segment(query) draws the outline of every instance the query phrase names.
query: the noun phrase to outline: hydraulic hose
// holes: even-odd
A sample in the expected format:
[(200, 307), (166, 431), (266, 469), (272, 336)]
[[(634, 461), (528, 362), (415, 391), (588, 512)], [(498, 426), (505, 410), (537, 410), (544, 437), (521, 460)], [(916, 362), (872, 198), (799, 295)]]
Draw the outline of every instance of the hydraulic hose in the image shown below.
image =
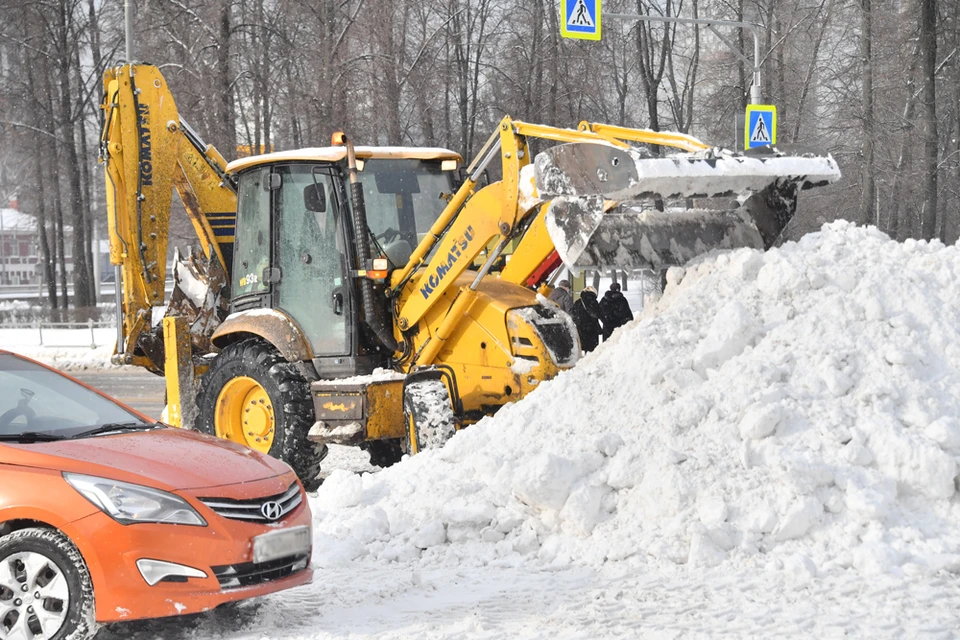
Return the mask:
[[(334, 134), (334, 139), (346, 146), (350, 186), (350, 193), (355, 233), (357, 241), (357, 257), (360, 269), (366, 269), (370, 259), (369, 234), (363, 191), (358, 175), (354, 145), (343, 133)], [(384, 323), (381, 315), (377, 313), (373, 283), (370, 279), (362, 277), (359, 284), (362, 304), (364, 312), (364, 320), (382, 345), (394, 353), (403, 349), (394, 338), (392, 328)]]

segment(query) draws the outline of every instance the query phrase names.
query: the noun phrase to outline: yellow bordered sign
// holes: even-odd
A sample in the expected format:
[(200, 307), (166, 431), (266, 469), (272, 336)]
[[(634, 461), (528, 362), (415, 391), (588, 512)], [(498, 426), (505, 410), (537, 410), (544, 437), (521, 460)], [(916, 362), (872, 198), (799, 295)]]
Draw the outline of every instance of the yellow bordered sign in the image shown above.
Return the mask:
[(589, 40), (601, 40), (601, 0), (561, 0), (560, 5), (561, 9), (560, 22), (561, 35), (566, 38)]
[(776, 132), (777, 122), (776, 107), (772, 105), (751, 105), (747, 106), (746, 110), (744, 136), (744, 148), (748, 149), (766, 146), (776, 145)]

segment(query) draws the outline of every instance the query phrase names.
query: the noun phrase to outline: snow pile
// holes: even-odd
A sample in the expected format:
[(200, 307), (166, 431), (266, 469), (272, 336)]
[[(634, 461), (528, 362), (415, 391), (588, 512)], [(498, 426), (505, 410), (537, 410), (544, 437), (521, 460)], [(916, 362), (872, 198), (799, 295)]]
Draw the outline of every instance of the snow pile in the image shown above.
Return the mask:
[(960, 570), (960, 503), (955, 496), (960, 435), (960, 251), (934, 243), (895, 243), (875, 230), (840, 222), (767, 254), (747, 250), (715, 255), (685, 270), (671, 269), (666, 295), (573, 370), (541, 386), (525, 400), (458, 434), (444, 449), (420, 454), (376, 475), (333, 471), (312, 503), (316, 517), (315, 560), (319, 566), (339, 566), (361, 557), (444, 563), (568, 565), (625, 561), (668, 568), (678, 565), (783, 571), (801, 580), (851, 568), (862, 575), (908, 575)]

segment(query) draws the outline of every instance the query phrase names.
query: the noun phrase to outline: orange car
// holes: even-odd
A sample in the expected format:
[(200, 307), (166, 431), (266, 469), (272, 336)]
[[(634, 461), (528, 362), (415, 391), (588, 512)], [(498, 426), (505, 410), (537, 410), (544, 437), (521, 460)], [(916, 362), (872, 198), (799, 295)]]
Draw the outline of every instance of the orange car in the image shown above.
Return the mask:
[(55, 638), (88, 638), (94, 634), (98, 623), (201, 612), (227, 602), (258, 596), (310, 582), (312, 544), (311, 513), (302, 488), (292, 470), (282, 462), (231, 443), (158, 424), (77, 381), (40, 364), (0, 350), (0, 639)]

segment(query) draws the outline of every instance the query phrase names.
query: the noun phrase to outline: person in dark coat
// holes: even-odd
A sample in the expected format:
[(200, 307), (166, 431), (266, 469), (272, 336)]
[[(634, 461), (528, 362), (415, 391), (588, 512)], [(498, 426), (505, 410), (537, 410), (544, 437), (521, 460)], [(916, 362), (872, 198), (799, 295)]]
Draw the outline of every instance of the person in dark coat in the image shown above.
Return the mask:
[(555, 290), (549, 295), (549, 299), (557, 304), (562, 310), (568, 314), (572, 313), (574, 302), (570, 290), (570, 282), (564, 278), (558, 284)]
[(584, 351), (591, 352), (598, 346), (602, 328), (600, 323), (601, 313), (595, 289), (587, 286), (581, 293), (579, 298), (574, 304), (571, 315), (577, 328), (581, 345)]
[(605, 342), (609, 339), (615, 329), (633, 320), (633, 314), (628, 302), (621, 292), (621, 285), (614, 281), (599, 303), (603, 325), (603, 338)]

